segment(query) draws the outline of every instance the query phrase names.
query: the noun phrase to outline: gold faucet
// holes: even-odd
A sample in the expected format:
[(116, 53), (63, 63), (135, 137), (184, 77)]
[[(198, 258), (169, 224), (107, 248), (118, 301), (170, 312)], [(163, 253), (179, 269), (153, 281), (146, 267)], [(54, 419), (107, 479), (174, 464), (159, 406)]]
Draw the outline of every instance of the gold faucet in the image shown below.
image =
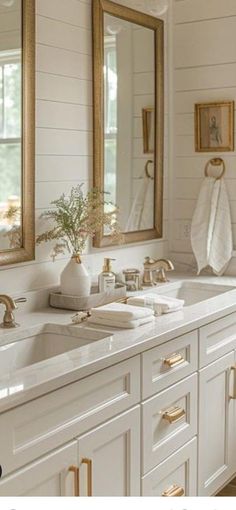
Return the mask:
[(13, 310), (17, 309), (16, 303), (25, 302), (26, 302), (26, 298), (19, 298), (15, 300), (13, 300), (10, 296), (6, 295), (0, 295), (0, 303), (4, 304), (5, 306), (5, 311), (3, 319), (3, 321), (0, 325), (1, 328), (14, 328), (18, 326), (18, 325), (15, 321)]
[(153, 286), (157, 284), (157, 282), (168, 282), (168, 280), (166, 276), (166, 272), (174, 270), (174, 266), (172, 262), (170, 260), (166, 259), (159, 259), (155, 260), (150, 258), (151, 257), (146, 257), (145, 260), (144, 264), (143, 285), (146, 286)]

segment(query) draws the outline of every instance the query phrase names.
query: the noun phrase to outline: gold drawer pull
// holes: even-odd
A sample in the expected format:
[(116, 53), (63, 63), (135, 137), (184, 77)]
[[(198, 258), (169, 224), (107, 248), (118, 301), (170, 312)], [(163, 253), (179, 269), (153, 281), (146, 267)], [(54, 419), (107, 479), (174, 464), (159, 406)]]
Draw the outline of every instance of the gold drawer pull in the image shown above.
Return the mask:
[(186, 415), (185, 410), (182, 408), (176, 406), (176, 407), (169, 408), (169, 409), (165, 411), (162, 417), (166, 420), (171, 424), (176, 422)]
[(77, 467), (73, 465), (69, 467), (69, 472), (72, 472), (74, 475), (74, 496), (79, 496), (79, 468), (77, 468)]
[(83, 458), (81, 462), (83, 463), (81, 464), (86, 464), (87, 468), (87, 496), (92, 496), (92, 460), (87, 458)]
[(181, 354), (179, 353), (175, 353), (170, 356), (164, 359), (164, 364), (168, 365), (169, 368), (172, 368), (176, 366), (185, 362), (185, 360)]
[(229, 395), (229, 398), (235, 400), (236, 400), (236, 382), (235, 378), (236, 370), (236, 366), (232, 366), (230, 370), (231, 373), (233, 370), (234, 374), (234, 388), (233, 395)]
[(184, 496), (184, 492), (185, 493), (183, 488), (176, 485), (172, 485), (166, 490), (162, 493), (162, 497), (179, 497)]

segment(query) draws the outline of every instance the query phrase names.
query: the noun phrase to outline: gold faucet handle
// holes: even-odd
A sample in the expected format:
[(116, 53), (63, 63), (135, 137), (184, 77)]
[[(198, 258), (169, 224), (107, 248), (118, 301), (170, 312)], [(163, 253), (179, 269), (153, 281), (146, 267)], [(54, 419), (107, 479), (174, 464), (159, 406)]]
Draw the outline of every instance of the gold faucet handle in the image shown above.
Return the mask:
[(14, 299), (14, 302), (17, 303), (22, 303), (27, 301), (27, 299), (23, 297), (18, 298)]
[(23, 297), (20, 297), (13, 300), (14, 301), (15, 309), (19, 308), (17, 306), (18, 303), (24, 303), (28, 300), (27, 299)]

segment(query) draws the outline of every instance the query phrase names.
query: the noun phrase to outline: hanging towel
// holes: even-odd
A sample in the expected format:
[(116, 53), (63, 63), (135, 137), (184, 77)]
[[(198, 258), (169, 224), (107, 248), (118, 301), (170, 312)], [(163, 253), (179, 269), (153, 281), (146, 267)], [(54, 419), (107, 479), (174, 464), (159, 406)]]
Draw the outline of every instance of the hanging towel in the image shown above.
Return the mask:
[(152, 228), (153, 224), (153, 209), (152, 205), (154, 200), (154, 180), (148, 178), (144, 171), (143, 171), (140, 177), (137, 186), (137, 190), (132, 205), (130, 214), (125, 227), (125, 232), (148, 229)]
[(105, 319), (117, 321), (124, 321), (126, 322), (134, 320), (138, 320), (153, 316), (153, 311), (148, 308), (142, 308), (124, 304), (120, 303), (111, 303), (106, 305), (91, 309), (91, 317), (94, 319), (101, 319), (101, 320)]
[(197, 202), (196, 208), (193, 216), (191, 230), (191, 241), (192, 247), (197, 263), (199, 274), (204, 267), (210, 266), (215, 274), (219, 275), (223, 274), (232, 256), (233, 247), (232, 234), (232, 229), (229, 202), (225, 183), (223, 178), (217, 180), (211, 177), (206, 177), (203, 182)]
[(149, 305), (153, 309), (157, 308), (160, 313), (164, 314), (173, 312), (181, 310), (183, 308), (185, 301), (181, 299), (174, 298), (155, 293), (148, 293), (146, 294), (132, 297), (127, 300), (128, 304), (132, 305), (148, 307)]

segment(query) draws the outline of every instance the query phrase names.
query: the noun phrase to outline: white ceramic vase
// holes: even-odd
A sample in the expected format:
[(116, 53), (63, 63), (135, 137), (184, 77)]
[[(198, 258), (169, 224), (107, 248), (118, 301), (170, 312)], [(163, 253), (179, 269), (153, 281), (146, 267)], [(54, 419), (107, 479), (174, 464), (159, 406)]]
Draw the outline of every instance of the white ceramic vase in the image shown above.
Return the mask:
[(73, 255), (67, 264), (62, 272), (60, 277), (60, 281), (61, 293), (67, 295), (82, 297), (87, 297), (90, 293), (91, 283), (91, 279), (89, 274), (86, 268), (82, 262), (79, 255)]

